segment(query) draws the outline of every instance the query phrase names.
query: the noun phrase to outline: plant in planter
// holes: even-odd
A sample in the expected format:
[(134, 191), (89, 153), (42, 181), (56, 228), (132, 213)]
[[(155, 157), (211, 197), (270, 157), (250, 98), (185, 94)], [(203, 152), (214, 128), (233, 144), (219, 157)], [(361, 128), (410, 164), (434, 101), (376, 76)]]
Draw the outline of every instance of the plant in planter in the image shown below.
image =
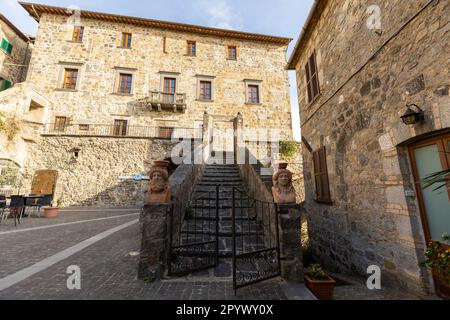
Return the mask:
[(305, 281), (306, 285), (313, 293), (319, 300), (332, 300), (334, 293), (334, 288), (337, 282), (327, 274), (319, 264), (311, 264), (309, 267), (309, 271), (305, 273)]
[(284, 141), (280, 141), (280, 153), (276, 154), (274, 154), (274, 159), (276, 164), (278, 164), (280, 169), (286, 169), (288, 164), (288, 163), (293, 161), (297, 155), (298, 149), (297, 142), (288, 140)]
[[(438, 279), (445, 283), (450, 283), (450, 248), (442, 243), (438, 241), (431, 241), (429, 244), (425, 253), (426, 260), (420, 264), (422, 267), (426, 267), (430, 268)], [(450, 242), (450, 236), (446, 234), (447, 235), (443, 235), (443, 241)]]
[(58, 216), (59, 214), (59, 209), (62, 204), (62, 200), (60, 199), (57, 200), (57, 205), (55, 206), (44, 207), (44, 211), (46, 219), (47, 218), (54, 218)]

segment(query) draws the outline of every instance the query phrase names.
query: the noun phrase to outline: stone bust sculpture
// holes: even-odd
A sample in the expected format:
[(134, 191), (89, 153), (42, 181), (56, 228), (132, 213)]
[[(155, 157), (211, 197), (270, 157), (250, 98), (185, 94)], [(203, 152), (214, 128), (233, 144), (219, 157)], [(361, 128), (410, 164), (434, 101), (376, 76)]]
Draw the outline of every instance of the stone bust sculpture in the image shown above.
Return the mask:
[(273, 179), (273, 183), (272, 192), (275, 202), (279, 204), (295, 204), (296, 202), (295, 190), (292, 184), (292, 174), (289, 170), (285, 169), (280, 169), (274, 174)]
[(150, 178), (149, 189), (147, 199), (147, 204), (165, 204), (170, 203), (171, 199), (171, 192), (169, 182), (169, 178), (167, 170), (163, 168), (159, 167), (153, 167), (150, 172), (149, 177)]

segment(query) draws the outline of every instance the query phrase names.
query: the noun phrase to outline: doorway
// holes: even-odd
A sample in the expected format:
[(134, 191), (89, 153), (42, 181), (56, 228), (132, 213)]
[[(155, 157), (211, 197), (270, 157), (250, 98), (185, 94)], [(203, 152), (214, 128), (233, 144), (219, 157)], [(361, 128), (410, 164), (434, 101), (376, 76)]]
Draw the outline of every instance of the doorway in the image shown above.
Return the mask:
[[(426, 189), (423, 179), (433, 174), (450, 168), (450, 134), (445, 134), (417, 142), (409, 146), (409, 150), (421, 215), (425, 238), (428, 244), (431, 241), (440, 241), (450, 248), (450, 242), (443, 241), (442, 237), (445, 233), (450, 234), (450, 191), (447, 185), (437, 189), (442, 183), (436, 183)], [(434, 280), (437, 293), (443, 297), (450, 298), (450, 284), (439, 280), (435, 275)]]

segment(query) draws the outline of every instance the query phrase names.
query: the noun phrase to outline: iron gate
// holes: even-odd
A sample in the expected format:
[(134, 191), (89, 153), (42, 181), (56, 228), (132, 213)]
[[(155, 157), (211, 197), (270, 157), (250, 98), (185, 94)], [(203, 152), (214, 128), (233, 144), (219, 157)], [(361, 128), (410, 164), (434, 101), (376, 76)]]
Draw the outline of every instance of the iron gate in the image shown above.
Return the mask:
[(174, 201), (171, 206), (169, 224), (169, 248), (168, 275), (180, 276), (188, 274), (192, 272), (214, 267), (218, 264), (219, 256), (219, 185), (212, 190), (201, 194), (197, 197), (189, 201), (189, 206), (186, 207), (182, 201)]
[(275, 203), (261, 201), (248, 196), (244, 191), (234, 187), (232, 201), (232, 224), (233, 246), (233, 286), (235, 291), (240, 288), (276, 277), (281, 275), (279, 235), (277, 207)]

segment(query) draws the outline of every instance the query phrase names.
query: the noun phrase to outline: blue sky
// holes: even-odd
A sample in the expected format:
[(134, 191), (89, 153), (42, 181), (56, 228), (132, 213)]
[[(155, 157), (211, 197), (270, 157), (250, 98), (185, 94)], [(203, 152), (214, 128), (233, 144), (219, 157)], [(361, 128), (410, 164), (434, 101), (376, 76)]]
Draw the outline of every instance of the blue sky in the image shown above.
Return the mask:
[[(95, 0), (37, 0), (29, 2), (34, 2), (66, 7), (73, 5), (80, 7), (81, 9), (148, 18), (230, 29), (289, 37), (294, 39), (289, 47), (288, 56), (292, 50), (309, 13), (313, 0), (182, 0)], [(22, 31), (32, 35), (36, 34), (37, 24), (18, 3), (16, 0), (0, 0), (0, 11)], [(298, 106), (294, 72), (290, 72), (291, 84), (291, 103), (294, 122), (294, 131), (296, 140), (300, 138)]]

